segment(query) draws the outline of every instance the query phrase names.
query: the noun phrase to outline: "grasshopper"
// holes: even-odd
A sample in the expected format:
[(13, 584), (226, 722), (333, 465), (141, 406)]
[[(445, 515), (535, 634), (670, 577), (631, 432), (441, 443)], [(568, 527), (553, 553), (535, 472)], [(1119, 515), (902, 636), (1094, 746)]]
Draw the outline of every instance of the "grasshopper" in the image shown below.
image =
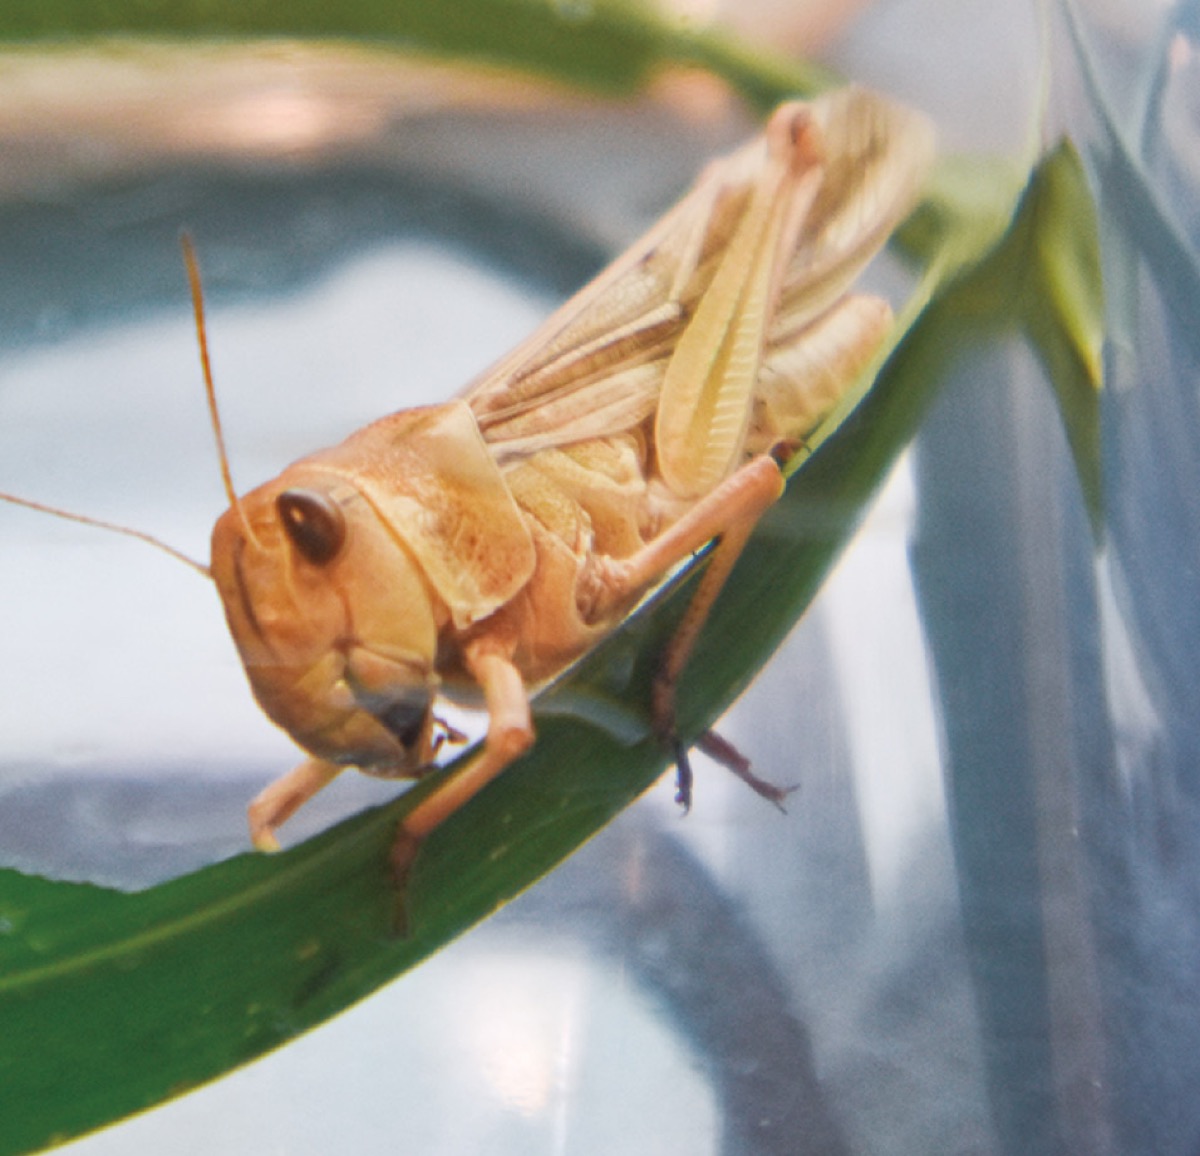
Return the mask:
[[(436, 696), (482, 700), (488, 715), (483, 747), (403, 817), (392, 852), (392, 869), (402, 881), (424, 839), (535, 741), (529, 698), (613, 630), (671, 569), (714, 540), (716, 545), (687, 614), (663, 655), (650, 706), (655, 732), (675, 751), (682, 803), (691, 799), (686, 750), (674, 731), (674, 690), (709, 608), (759, 517), (783, 493), (783, 464), (873, 360), (892, 323), (888, 303), (850, 289), (859, 273), (911, 209), (933, 153), (932, 131), (924, 118), (859, 88), (778, 106), (757, 138), (706, 168), (683, 199), (597, 278), (557, 310), (527, 341), (446, 404), (399, 411), (287, 467), (277, 478), (238, 498), (232, 484), (215, 403), (196, 260), (185, 242), (208, 398), (229, 505), (214, 527), (209, 568), (254, 696), (266, 714), (304, 749), (307, 759), (252, 800), (247, 814), (255, 847), (277, 849), (276, 828), (347, 766), (381, 777), (415, 778), (431, 767), (442, 743), (462, 738), (433, 713)], [(732, 750), (711, 735), (704, 743), (770, 799), (783, 794), (754, 777)], [(10, 501), (89, 522), (96, 521), (1, 494)]]

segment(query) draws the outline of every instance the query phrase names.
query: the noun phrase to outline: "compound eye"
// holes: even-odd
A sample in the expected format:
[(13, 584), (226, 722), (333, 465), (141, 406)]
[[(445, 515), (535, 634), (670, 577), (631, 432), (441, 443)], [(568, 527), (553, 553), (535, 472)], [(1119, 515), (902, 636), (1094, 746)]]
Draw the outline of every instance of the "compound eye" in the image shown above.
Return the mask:
[(303, 489), (288, 489), (276, 498), (277, 511), (286, 532), (297, 549), (306, 560), (316, 565), (325, 565), (335, 558), (344, 544), (346, 536), (346, 524), (341, 508), (325, 493)]

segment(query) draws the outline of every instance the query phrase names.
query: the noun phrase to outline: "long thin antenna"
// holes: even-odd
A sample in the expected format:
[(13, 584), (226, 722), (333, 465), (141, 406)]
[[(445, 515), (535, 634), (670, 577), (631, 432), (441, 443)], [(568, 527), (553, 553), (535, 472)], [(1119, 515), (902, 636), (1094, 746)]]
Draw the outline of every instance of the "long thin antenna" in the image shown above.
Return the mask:
[(152, 546), (180, 561), (207, 578), (211, 577), (211, 569), (181, 551), (149, 533), (119, 524), (77, 513), (0, 491), (0, 500), (36, 511), (74, 522), (112, 532), (136, 539)]
[(230, 507), (236, 510), (246, 536), (256, 548), (261, 549), (261, 544), (254, 533), (242, 504), (234, 488), (215, 391), (207, 339), (203, 292), (198, 261), (190, 236), (186, 231), (181, 233), (180, 240), (190, 286), (203, 375), (211, 426), (214, 434), (223, 484)]

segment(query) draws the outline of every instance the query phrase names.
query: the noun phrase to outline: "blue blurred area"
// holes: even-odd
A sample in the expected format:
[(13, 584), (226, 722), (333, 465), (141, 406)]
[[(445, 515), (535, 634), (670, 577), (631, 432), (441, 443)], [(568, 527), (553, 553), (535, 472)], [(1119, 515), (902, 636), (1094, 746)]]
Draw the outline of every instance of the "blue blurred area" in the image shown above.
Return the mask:
[[(87, 1156), (144, 1151), (438, 1153), (967, 1153), (1191, 1156), (1200, 1150), (1200, 678), (1200, 481), (1198, 40), (1200, 4), (1058, 3), (1043, 36), (1034, 11), (924, 0), (873, 5), (832, 50), (837, 65), (926, 106), (951, 149), (1021, 149), (1066, 130), (1079, 145), (1101, 209), (1110, 326), (1103, 405), (1104, 536), (1094, 538), (1050, 388), (1028, 350), (1012, 341), (985, 348), (952, 375), (913, 448), (811, 612), (721, 727), (769, 778), (801, 784), (785, 818), (704, 766), (693, 815), (680, 823), (665, 786), (621, 818), (561, 870), (435, 960), (325, 1028), (219, 1084), (72, 1148)], [(104, 360), (105, 340), (170, 314), (172, 359), (192, 358), (174, 234), (188, 222), (211, 273), (214, 337), (269, 328), (299, 355), (279, 359), (231, 337), (223, 389), (245, 429), (246, 468), (268, 470), (353, 403), (367, 416), (406, 402), (377, 381), (433, 380), (450, 350), (481, 368), (666, 203), (714, 143), (677, 127), (653, 134), (635, 108), (494, 125), (451, 117), (422, 124), (426, 164), (357, 159), (313, 167), (178, 168), (68, 195), (0, 204), (0, 440), (8, 467), (45, 394), (27, 359), (95, 337), (75, 366), (114, 365), (54, 418), (46, 445), (75, 429), (78, 443), (28, 466), (64, 502), (84, 503), (129, 463), (130, 447), (99, 422), (134, 373)], [(12, 713), (0, 737), (0, 863), (136, 887), (238, 850), (244, 802), (289, 754), (217, 689), (199, 690), (178, 718), (156, 704), (163, 736), (195, 715), (224, 742), (197, 735), (142, 750), (55, 743), (88, 704), (57, 692), (74, 660), (53, 626), (24, 627), (50, 607), (19, 610), (32, 656), (7, 674)], [(419, 348), (399, 320), (372, 337), (351, 324), (377, 301), (381, 280), (414, 278), (431, 308), (418, 364), (395, 354)], [(200, 609), (164, 666), (226, 663)], [(379, 796), (339, 782), (300, 834)], [(182, 498), (198, 550), (218, 489), (212, 476)], [(106, 717), (128, 708), (132, 675), (91, 678)], [(55, 596), (78, 605), (77, 632), (110, 613), (86, 581)], [(90, 546), (72, 553), (58, 528), (28, 548), (87, 568)], [(370, 384), (330, 403), (326, 365)], [(476, 157), (482, 183), (469, 187), (445, 156)], [(252, 377), (255, 390), (294, 389), (258, 406), (234, 400)], [(108, 641), (102, 669), (120, 671), (125, 624)], [(149, 607), (161, 588), (157, 572), (143, 572), (134, 598)], [(302, 341), (332, 315), (331, 354)], [(47, 744), (14, 754), (19, 723)], [(536, 143), (544, 169), (511, 183)], [(1049, 80), (1046, 120), (1035, 127), (1042, 69)], [(130, 665), (155, 662), (156, 626)], [(6, 512), (0, 572), (15, 559)], [(485, 340), (476, 317), (505, 316)], [(148, 328), (138, 358), (166, 338)], [(557, 171), (560, 197), (537, 191)]]

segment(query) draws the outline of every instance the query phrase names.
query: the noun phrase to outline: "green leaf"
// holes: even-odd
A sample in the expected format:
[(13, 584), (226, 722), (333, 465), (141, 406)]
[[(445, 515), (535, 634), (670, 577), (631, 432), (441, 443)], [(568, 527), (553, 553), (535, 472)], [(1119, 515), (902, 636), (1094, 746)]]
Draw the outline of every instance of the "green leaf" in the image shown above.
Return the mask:
[(722, 76), (759, 107), (766, 108), (786, 96), (809, 93), (832, 80), (823, 70), (748, 49), (717, 31), (689, 28), (660, 16), (655, 6), (628, 0), (346, 0), (334, 5), (325, 0), (291, 0), (287, 5), (261, 0), (238, 4), (212, 0), (9, 0), (0, 7), (0, 41), (57, 40), (67, 36), (136, 35), (153, 37), (220, 38), (275, 37), (354, 40), (413, 48), (434, 54), (514, 66), (609, 93), (632, 92), (665, 65), (704, 67)]
[(1102, 477), (1098, 393), (1103, 381), (1102, 353), (1104, 330), (1104, 309), (1096, 212), (1078, 154), (1068, 142), (1061, 145), (1045, 169), (1045, 179), (1027, 206), (1033, 220), (1029, 240), (1028, 280), (1023, 282), (1020, 302), (1023, 327), (1045, 367), (1056, 394), (1094, 532), (1099, 533), (1102, 522)]
[[(1006, 185), (1002, 172), (975, 164), (974, 179), (965, 186), (960, 174), (946, 172), (909, 229), (908, 241), (926, 252), (936, 252), (938, 264), (966, 260), (956, 299), (974, 341), (983, 333), (1020, 332), (1031, 342), (1052, 384), (1094, 531), (1098, 533), (1102, 518), (1102, 489), (1099, 394), (1103, 379), (1104, 306), (1097, 215), (1080, 159), (1071, 143), (1064, 141), (1046, 156), (1021, 195), (1004, 245), (972, 269), (970, 255), (979, 251), (981, 238), (996, 224), (995, 203), (989, 211), (986, 194), (973, 194), (981, 177), (1000, 190)], [(979, 205), (977, 214), (965, 209), (965, 204)]]
[[(536, 703), (537, 747), (430, 838), (411, 877), (409, 936), (394, 936), (387, 852), (396, 821), (432, 784), (420, 784), (393, 804), (364, 813), (277, 857), (244, 855), (139, 894), (0, 873), (0, 1155), (27, 1152), (108, 1123), (208, 1081), (289, 1040), (378, 988), (495, 910), (547, 872), (653, 783), (668, 762), (647, 728), (647, 691), (659, 646), (685, 607), (691, 575), (674, 584)], [(760, 528), (714, 612), (680, 692), (680, 727), (691, 737), (710, 724), (743, 689), (800, 615), (929, 405), (948, 365), (984, 337), (1015, 327), (1027, 331), (1055, 377), (1086, 487), (1090, 478), (1098, 340), (1094, 222), (1073, 152), (1064, 146), (1041, 162), (1017, 202), (1020, 179), (971, 178), (943, 165), (933, 195), (905, 232), (907, 245), (928, 264), (874, 388), (801, 470)], [(630, 8), (598, 4), (588, 19), (573, 23), (534, 3), (288, 5), (199, 3), (41, 2), (6, 4), (0, 34), (14, 37), (122, 29), (150, 33), (291, 34), (388, 37), (446, 52), (488, 56), (604, 87), (630, 87), (661, 61), (704, 61), (765, 102), (800, 87), (796, 72), (697, 37), (678, 34)]]

